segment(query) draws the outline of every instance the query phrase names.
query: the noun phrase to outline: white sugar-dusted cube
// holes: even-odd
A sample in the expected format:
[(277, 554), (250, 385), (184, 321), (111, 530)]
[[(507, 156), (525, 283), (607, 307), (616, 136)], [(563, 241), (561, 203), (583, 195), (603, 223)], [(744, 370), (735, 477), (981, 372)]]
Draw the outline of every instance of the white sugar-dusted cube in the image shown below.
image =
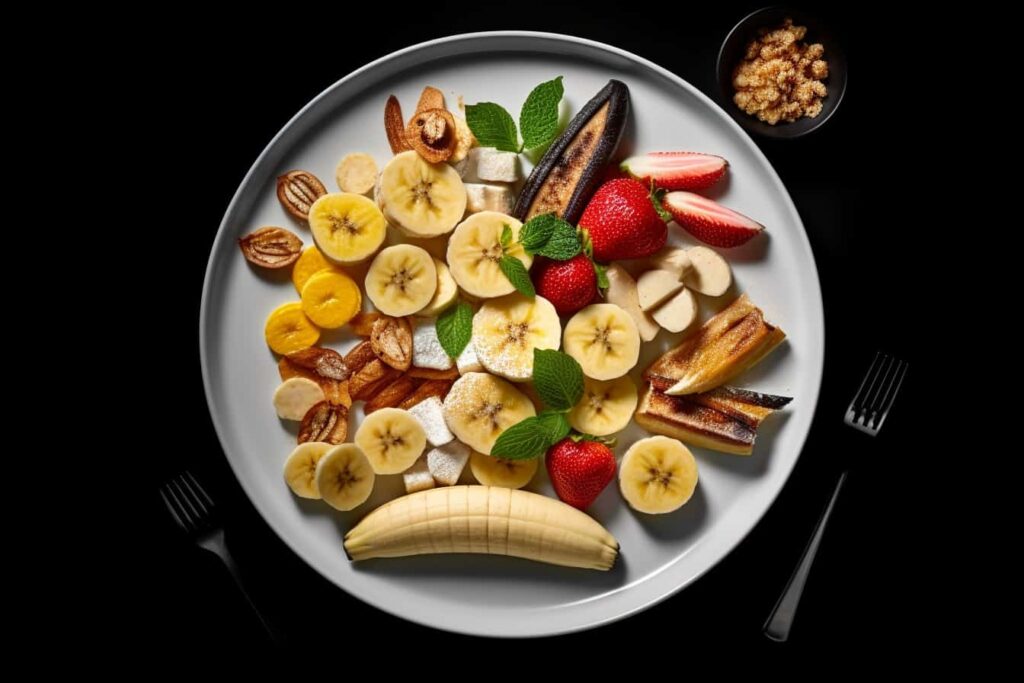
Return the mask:
[(453, 441), (445, 445), (433, 449), (426, 455), (429, 470), (437, 483), (448, 487), (457, 483), (470, 455), (470, 447), (458, 441)]
[(450, 369), (453, 365), (453, 361), (447, 354), (440, 344), (436, 330), (435, 321), (431, 320), (418, 323), (413, 333), (413, 357), (412, 364), (417, 367), (444, 370)]
[(411, 493), (432, 488), (435, 486), (435, 481), (428, 464), (426, 454), (424, 454), (408, 469), (403, 474), (403, 480), (407, 493)]
[(408, 412), (418, 419), (423, 427), (428, 441), (432, 446), (440, 446), (451, 442), (455, 437), (448, 428), (444, 417), (442, 401), (435, 395), (409, 408)]
[(471, 372), (483, 372), (484, 369), (478, 358), (472, 341), (470, 341), (456, 360), (456, 364), (461, 375)]
[(466, 159), (454, 166), (465, 183), (507, 182), (511, 183), (519, 180), (519, 162), (517, 153), (505, 152), (489, 147), (478, 147), (470, 149)]
[(504, 185), (469, 183), (464, 183), (467, 194), (467, 210), (470, 214), (485, 211), (494, 211), (507, 214), (511, 213), (514, 207), (514, 196), (510, 187)]

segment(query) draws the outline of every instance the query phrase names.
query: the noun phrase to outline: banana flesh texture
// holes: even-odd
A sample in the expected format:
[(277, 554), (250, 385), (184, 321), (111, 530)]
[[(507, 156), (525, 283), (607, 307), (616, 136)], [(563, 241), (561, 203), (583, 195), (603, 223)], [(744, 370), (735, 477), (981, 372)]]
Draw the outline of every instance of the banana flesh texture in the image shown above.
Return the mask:
[(371, 512), (345, 536), (344, 547), (353, 561), (436, 553), (477, 553), (513, 556), (557, 565), (607, 571), (614, 565), (618, 554), (618, 542), (602, 525), (584, 513), (555, 499), (526, 491), (484, 486), (453, 486), (420, 491), (391, 501)]
[(393, 157), (383, 169), (376, 194), (377, 202), (387, 220), (411, 237), (434, 237), (451, 231), (465, 214), (467, 197), (463, 182), (457, 171), (447, 163), (430, 164), (414, 151), (405, 151)]

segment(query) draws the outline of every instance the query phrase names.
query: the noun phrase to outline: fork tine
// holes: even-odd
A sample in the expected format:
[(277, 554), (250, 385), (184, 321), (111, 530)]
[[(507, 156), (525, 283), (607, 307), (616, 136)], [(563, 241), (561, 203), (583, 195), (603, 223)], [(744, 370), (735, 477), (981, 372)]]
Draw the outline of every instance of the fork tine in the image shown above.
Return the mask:
[(168, 495), (173, 501), (173, 506), (176, 513), (176, 517), (184, 520), (183, 528), (190, 533), (195, 526), (195, 523), (180, 495), (174, 491), (173, 481), (165, 485), (165, 489)]
[(880, 429), (890, 410), (892, 405), (906, 375), (909, 363), (900, 361), (900, 367), (890, 383), (883, 401), (875, 419), (875, 430)]
[(190, 501), (197, 510), (201, 520), (209, 517), (209, 511), (203, 501), (190, 482), (188, 476), (188, 471), (178, 477), (188, 496)]
[(883, 362), (873, 385), (873, 390), (868, 400), (865, 401), (864, 408), (869, 414), (877, 409), (880, 403), (881, 395), (886, 388), (894, 367), (897, 363), (896, 359), (887, 355), (883, 355)]
[(165, 504), (165, 505), (177, 524), (183, 529), (187, 529), (188, 526), (179, 514), (176, 504), (171, 501), (167, 491), (168, 487), (166, 486), (161, 489), (159, 493)]
[(186, 471), (185, 475), (191, 482), (194, 488), (198, 493), (200, 498), (207, 506), (211, 513), (215, 510), (216, 506), (213, 500), (190, 471)]
[(876, 365), (878, 364), (881, 353), (877, 352), (868, 371), (865, 375), (856, 393), (849, 406), (848, 410), (856, 413), (863, 400), (865, 387), (869, 384), (869, 380), (873, 377)]
[(182, 479), (180, 475), (171, 482), (177, 489), (184, 506), (186, 506), (192, 512), (193, 524), (198, 526), (202, 520), (202, 516), (199, 511), (188, 497), (183, 488), (181, 483)]

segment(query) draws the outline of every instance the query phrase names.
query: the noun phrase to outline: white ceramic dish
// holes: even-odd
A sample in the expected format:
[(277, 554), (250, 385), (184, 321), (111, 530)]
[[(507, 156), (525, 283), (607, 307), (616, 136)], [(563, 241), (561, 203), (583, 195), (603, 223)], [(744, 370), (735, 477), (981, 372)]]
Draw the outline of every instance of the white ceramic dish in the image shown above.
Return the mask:
[[(682, 589), (721, 560), (757, 523), (783, 486), (803, 446), (818, 398), (824, 351), (823, 311), (816, 267), (799, 215), (776, 173), (741, 128), (705, 96), (671, 73), (624, 50), (568, 36), (519, 32), (465, 34), (426, 43), (391, 54), (343, 78), (311, 102), (277, 134), (250, 170), (229, 206), (212, 249), (202, 300), (200, 339), (204, 383), (213, 421), (231, 466), (249, 497), (268, 523), (306, 562), (352, 595), (400, 617), (446, 630), (493, 636), (537, 636), (589, 628), (634, 613)], [(236, 238), (266, 224), (289, 227), (310, 244), (309, 230), (288, 218), (273, 191), (276, 175), (296, 167), (313, 172), (333, 189), (335, 162), (350, 151), (369, 151), (382, 165), (390, 155), (382, 125), (385, 97), (394, 92), (410, 113), (424, 84), (441, 87), (453, 107), (459, 93), (469, 102), (497, 101), (515, 114), (533, 85), (563, 74), (567, 98), (574, 112), (612, 77), (624, 81), (631, 90), (631, 122), (620, 156), (634, 150), (697, 150), (723, 155), (731, 162), (729, 178), (712, 196), (766, 224), (771, 238), (728, 254), (738, 284), (788, 335), (788, 341), (737, 384), (796, 397), (787, 410), (766, 422), (752, 458), (696, 450), (701, 480), (694, 498), (677, 513), (655, 517), (632, 512), (612, 483), (589, 511), (620, 540), (622, 555), (615, 569), (606, 573), (560, 568), (512, 558), (458, 555), (379, 560), (358, 565), (348, 562), (341, 548), (343, 532), (378, 503), (399, 493), (401, 477), (381, 477), (371, 501), (352, 513), (339, 514), (320, 502), (296, 499), (282, 480), (282, 464), (295, 442), (295, 427), (277, 420), (270, 397), (278, 381), (276, 361), (263, 340), (264, 319), (277, 304), (298, 299), (287, 273), (267, 274), (250, 267), (237, 251)], [(663, 332), (645, 351), (636, 372), (679, 339)], [(633, 424), (619, 439), (618, 455), (645, 433)], [(322, 341), (343, 351), (354, 342), (343, 335), (328, 335)], [(551, 494), (544, 468), (530, 488)], [(731, 298), (715, 303), (702, 298), (703, 318)], [(689, 243), (676, 226), (669, 228), (674, 242)], [(361, 413), (353, 410), (353, 429)]]

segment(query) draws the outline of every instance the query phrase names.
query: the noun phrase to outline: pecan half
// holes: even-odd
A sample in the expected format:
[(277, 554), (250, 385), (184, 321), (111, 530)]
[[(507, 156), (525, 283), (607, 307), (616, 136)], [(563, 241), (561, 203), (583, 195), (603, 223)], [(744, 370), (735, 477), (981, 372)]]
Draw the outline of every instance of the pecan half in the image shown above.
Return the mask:
[(308, 410), (302, 420), (298, 436), (298, 443), (313, 442), (324, 442), (332, 444), (341, 444), (347, 439), (348, 431), (348, 408), (342, 405), (333, 405), (326, 401), (321, 401)]
[(301, 239), (291, 231), (278, 227), (263, 227), (250, 234), (239, 239), (239, 247), (247, 261), (257, 266), (272, 269), (282, 268), (293, 264), (300, 256), (303, 244)]
[(427, 161), (431, 163), (438, 163), (448, 160), (453, 154), (458, 143), (458, 136), (455, 122), (451, 113), (444, 109), (436, 108), (419, 112), (413, 116), (406, 128), (406, 139), (416, 152)]
[(323, 377), (340, 381), (348, 378), (350, 374), (342, 356), (334, 350), (320, 347), (311, 347), (286, 355), (289, 360), (299, 366), (313, 371)]
[(293, 170), (277, 178), (277, 196), (284, 208), (292, 215), (301, 220), (308, 220), (309, 209), (316, 200), (327, 193), (326, 188), (321, 181), (312, 174), (301, 170)]
[(344, 358), (345, 363), (354, 376), (366, 366), (366, 364), (378, 359), (372, 348), (371, 341), (367, 340), (362, 342), (349, 351)]
[(412, 149), (405, 136), (405, 125), (399, 101), (394, 95), (390, 95), (386, 103), (384, 120), (385, 130), (389, 144), (393, 154), (395, 154)]
[(282, 357), (279, 361), (279, 373), (282, 381), (295, 377), (303, 377), (319, 384), (324, 393), (326, 399), (331, 403), (351, 407), (352, 400), (348, 390), (348, 380), (340, 381), (324, 377), (316, 372), (300, 366), (292, 362), (286, 357)]
[(397, 371), (395, 371), (380, 360), (375, 358), (358, 371), (353, 374), (350, 379), (350, 392), (353, 398), (357, 400), (365, 400), (366, 392), (367, 387), (379, 381), (387, 376), (393, 371), (397, 377)]
[(455, 382), (451, 380), (427, 380), (418, 387), (397, 406), (401, 409), (407, 409), (433, 396), (443, 400)]
[(413, 346), (411, 325), (407, 317), (397, 318), (382, 315), (372, 326), (370, 340), (374, 353), (383, 361), (390, 366), (401, 371), (409, 369), (412, 359)]
[(460, 378), (460, 373), (456, 367), (446, 370), (442, 370), (426, 368), (411, 367), (407, 372), (410, 377), (435, 380), (454, 380)]
[(371, 336), (372, 327), (373, 323), (381, 317), (381, 313), (371, 312), (361, 312), (356, 314), (349, 322), (352, 332), (358, 336), (367, 337)]
[(411, 394), (416, 388), (419, 381), (402, 374), (394, 381), (378, 390), (364, 405), (364, 413), (369, 414), (382, 408), (395, 407)]
[(416, 109), (414, 113), (418, 114), (430, 109), (444, 109), (445, 105), (444, 94), (438, 89), (431, 86), (426, 86), (423, 90), (419, 99)]

